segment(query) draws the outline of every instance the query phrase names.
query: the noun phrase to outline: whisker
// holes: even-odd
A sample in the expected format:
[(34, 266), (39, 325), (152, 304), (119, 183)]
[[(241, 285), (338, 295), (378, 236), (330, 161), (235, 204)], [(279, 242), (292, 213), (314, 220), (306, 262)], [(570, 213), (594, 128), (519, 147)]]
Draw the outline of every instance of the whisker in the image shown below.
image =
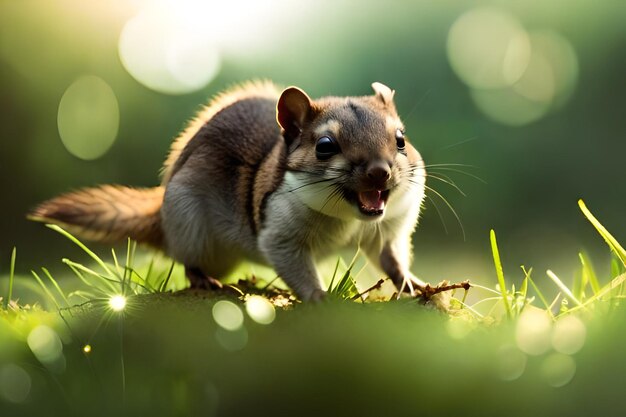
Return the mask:
[(462, 145), (475, 140), (479, 138), (478, 136), (474, 136), (460, 141), (456, 143), (449, 145), (443, 147), (438, 149), (438, 151), (441, 151), (450, 149), (454, 147)]
[(289, 190), (288, 191), (288, 192), (292, 192), (297, 191), (305, 187), (326, 182), (332, 181), (336, 178), (327, 178), (329, 179), (324, 179), (313, 181), (309, 183), (304, 184)]
[[(336, 197), (340, 197), (339, 195), (341, 192), (341, 188), (339, 184), (333, 184), (335, 187), (327, 197), (325, 200), (324, 204), (322, 206), (319, 211), (322, 212), (326, 206), (330, 201), (332, 199)], [(338, 199), (336, 199), (335, 205), (336, 203)]]
[(480, 168), (474, 165), (458, 163), (437, 163), (435, 164), (428, 164), (424, 165), (424, 168), (443, 167), (461, 167), (478, 169)]
[(292, 192), (297, 191), (305, 187), (314, 185), (326, 182), (334, 181), (338, 181), (340, 180), (348, 174), (344, 174), (339, 176), (331, 178), (326, 178), (318, 180), (312, 181), (308, 183), (301, 185), (290, 190), (288, 190), (288, 192)]
[[(340, 200), (341, 196), (342, 189), (341, 188), (341, 184), (336, 183), (331, 185), (335, 187), (328, 195), (325, 199), (324, 203), (319, 211), (321, 215), (326, 206), (331, 200), (335, 200), (335, 205)], [(322, 220), (318, 221), (309, 228), (305, 237), (308, 242), (310, 236), (318, 233), (323, 222), (321, 221)]]
[(457, 221), (461, 229), (464, 241), (466, 240), (466, 236), (464, 228), (459, 216), (455, 209), (452, 206), (445, 197), (444, 197), (438, 192), (431, 187), (424, 185), (426, 189), (432, 192), (436, 195), (446, 204), (453, 214)]
[(428, 96), (431, 92), (433, 88), (431, 87), (424, 93), (418, 102), (416, 102), (416, 103), (407, 114), (405, 117), (408, 120), (411, 115), (417, 108)]
[(315, 176), (322, 176), (326, 173), (330, 172), (339, 173), (346, 173), (344, 174), (350, 173), (350, 169), (345, 169), (333, 167), (326, 167), (322, 169), (310, 170), (304, 170), (300, 169), (288, 168), (287, 171), (294, 172), (309, 174)]
[(487, 182), (481, 178), (475, 175), (462, 170), (446, 167), (437, 167), (434, 169), (432, 169), (429, 171), (437, 173), (438, 170), (443, 170), (447, 171), (456, 172), (470, 177), (475, 179), (484, 184), (487, 184)]
[(428, 177), (438, 180), (447, 184), (451, 186), (459, 192), (462, 196), (467, 197), (467, 195), (459, 188), (455, 182), (450, 179), (445, 179), (435, 175), (432, 174)]
[(435, 201), (431, 196), (426, 194), (425, 197), (429, 199), (431, 201), (437, 212), (441, 222), (444, 229), (445, 234), (448, 235), (448, 229), (443, 216)]

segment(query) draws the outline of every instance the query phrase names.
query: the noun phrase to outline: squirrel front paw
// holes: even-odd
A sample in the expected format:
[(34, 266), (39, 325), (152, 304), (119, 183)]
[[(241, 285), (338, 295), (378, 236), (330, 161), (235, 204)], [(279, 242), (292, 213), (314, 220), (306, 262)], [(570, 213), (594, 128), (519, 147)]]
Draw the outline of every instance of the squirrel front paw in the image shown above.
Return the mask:
[(307, 297), (303, 298), (303, 301), (308, 302), (318, 303), (326, 299), (327, 295), (327, 292), (321, 289), (314, 289)]

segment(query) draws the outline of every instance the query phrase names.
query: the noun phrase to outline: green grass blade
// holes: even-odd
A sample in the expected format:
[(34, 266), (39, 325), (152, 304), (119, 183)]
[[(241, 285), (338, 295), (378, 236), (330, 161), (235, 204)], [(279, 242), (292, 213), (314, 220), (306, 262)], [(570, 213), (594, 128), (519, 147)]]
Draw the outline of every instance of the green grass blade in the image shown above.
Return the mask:
[(592, 214), (588, 209), (582, 199), (577, 202), (581, 210), (586, 217), (592, 224), (604, 239), (611, 249), (617, 256), (625, 267), (626, 265), (626, 251), (608, 231)]
[[(516, 309), (518, 316), (523, 311), (526, 306), (528, 302), (528, 278), (526, 273), (520, 288), (518, 297), (522, 299), (521, 306), (519, 302), (516, 297)], [(522, 266), (522, 271), (526, 272), (524, 266)]]
[(569, 312), (570, 313), (574, 312), (582, 308), (585, 308), (595, 302), (599, 300), (613, 291), (622, 287), (626, 281), (626, 273), (616, 277), (607, 284), (599, 291), (583, 303), (583, 306), (577, 307), (572, 308)]
[[(104, 276), (78, 263), (71, 261), (68, 259), (64, 259), (61, 261), (71, 267), (73, 267), (96, 278), (103, 284), (113, 293), (117, 293), (117, 289), (114, 284), (120, 283), (119, 281)], [(95, 283), (88, 280), (84, 281), (89, 285), (95, 288)]]
[(498, 282), (499, 284), (504, 306), (509, 320), (512, 316), (511, 307), (509, 302), (507, 293), (505, 280), (497, 243), (495, 231), (491, 228), (490, 234), (490, 238), (492, 251)]
[(498, 291), (491, 288), (480, 285), (480, 284), (473, 283), (471, 284), (472, 288), (474, 288), (481, 289), (491, 293), (498, 294), (500, 297), (501, 295), (502, 294)]
[(520, 289), (520, 293), (521, 295), (524, 299), (525, 300), (527, 299), (528, 287), (528, 276), (531, 274), (526, 272), (523, 266), (522, 269), (525, 274), (525, 276)]
[[(131, 273), (132, 265), (132, 251), (131, 246), (132, 246), (130, 237), (127, 240), (126, 262), (125, 264), (124, 271), (121, 282), (121, 291), (122, 295), (126, 295), (126, 288), (130, 283), (132, 272)], [(127, 283), (128, 280), (128, 285)]]
[(145, 282), (147, 286), (151, 289), (151, 292), (155, 292), (156, 289), (151, 281), (154, 265), (156, 255), (154, 255), (153, 257), (152, 255), (145, 277)]
[(42, 288), (46, 294), (53, 302), (57, 308), (57, 310), (61, 308), (59, 304), (56, 299), (52, 293), (47, 287), (45, 284), (37, 274), (36, 272), (31, 270), (31, 272)]
[(68, 297), (79, 297), (83, 299), (85, 301), (92, 301), (93, 299), (100, 298), (94, 293), (83, 290), (77, 290), (68, 294)]
[(533, 289), (544, 306), (546, 310), (551, 317), (554, 318), (554, 317), (551, 310), (550, 305), (542, 292), (534, 282), (535, 281), (531, 278), (532, 268), (527, 271), (524, 268), (524, 272), (526, 275), (526, 277), (531, 285)]
[(575, 272), (572, 284), (571, 290), (575, 297), (582, 302), (585, 297), (585, 290), (587, 286), (588, 282), (586, 276), (583, 272), (582, 267), (580, 270)]
[(78, 278), (86, 285), (90, 287), (93, 287), (93, 283), (89, 282), (79, 270), (72, 265), (66, 262), (64, 262), (65, 264), (69, 266)]
[(356, 284), (352, 275), (352, 271), (355, 265), (359, 255), (361, 249), (358, 249), (355, 254), (346, 270), (339, 281), (333, 287), (329, 286), (328, 290), (329, 294), (335, 295), (341, 298), (346, 299), (350, 299), (354, 296), (358, 294), (358, 290)]
[(618, 276), (613, 279), (606, 285), (596, 294), (588, 300), (588, 303), (592, 302), (608, 294), (614, 290), (622, 286), (626, 280), (626, 273)]
[(175, 266), (175, 261), (172, 261), (172, 263), (170, 267), (167, 275), (165, 279), (162, 283), (159, 288), (159, 292), (164, 292), (166, 289), (169, 282)]
[(115, 268), (116, 266), (117, 275), (121, 277), (122, 275), (122, 273), (118, 260), (115, 250), (113, 248), (111, 249), (112, 257), (114, 262)]
[(612, 254), (611, 265), (611, 276), (612, 278), (620, 275), (626, 272), (626, 266), (621, 264), (619, 260), (615, 254)]
[(341, 261), (341, 257), (338, 257), (337, 260), (332, 277), (328, 287), (328, 290), (332, 289), (335, 281), (339, 266)]
[(352, 268), (349, 268), (345, 273), (342, 278), (338, 284), (336, 293), (340, 298), (349, 299), (358, 293), (355, 282), (351, 275)]
[(550, 270), (545, 271), (550, 278), (565, 295), (569, 298), (578, 306), (583, 306), (583, 304), (579, 301), (565, 284), (559, 279), (557, 275)]
[(49, 271), (45, 268), (42, 268), (42, 270), (47, 277), (52, 283), (55, 288), (65, 303), (68, 308), (70, 305), (69, 301), (61, 289), (58, 283), (52, 276)]
[(587, 254), (583, 253), (579, 253), (579, 258), (582, 266), (582, 270), (583, 274), (588, 282), (594, 294), (598, 293), (600, 291), (601, 287), (594, 268), (592, 263)]
[(330, 287), (328, 291), (331, 294), (336, 295), (340, 295), (346, 285), (346, 283), (350, 276), (351, 272), (351, 267), (348, 267), (348, 268), (334, 286)]
[(8, 307), (13, 295), (13, 288), (15, 276), (16, 251), (16, 247), (14, 247), (12, 251), (10, 264), (9, 285), (8, 296), (5, 302), (5, 308), (9, 308)]
[(75, 237), (60, 227), (56, 225), (50, 224), (45, 225), (53, 230), (54, 230), (61, 234), (67, 238), (78, 246), (86, 253), (102, 268), (104, 269), (109, 276), (114, 277), (115, 275), (107, 266), (101, 258), (99, 257), (79, 240)]
[[(155, 292), (154, 290), (140, 274), (136, 270), (132, 269), (129, 272), (129, 281), (127, 287), (132, 291), (135, 296), (140, 294), (139, 288), (143, 289), (145, 293), (151, 293)], [(136, 277), (136, 281), (132, 279), (133, 276)]]

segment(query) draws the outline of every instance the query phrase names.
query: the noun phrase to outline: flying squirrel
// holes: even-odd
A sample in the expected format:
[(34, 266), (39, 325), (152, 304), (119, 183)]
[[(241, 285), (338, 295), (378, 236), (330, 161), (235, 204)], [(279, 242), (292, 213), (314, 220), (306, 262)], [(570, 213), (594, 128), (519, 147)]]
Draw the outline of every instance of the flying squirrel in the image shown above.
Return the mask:
[(273, 83), (267, 82), (247, 82), (217, 95), (174, 141), (163, 167), (161, 185), (153, 188), (134, 188), (116, 185), (104, 185), (68, 193), (42, 203), (28, 215), (33, 220), (57, 224), (81, 238), (108, 243), (122, 242), (129, 238), (159, 249), (183, 264), (192, 287), (207, 287), (223, 278), (245, 259), (270, 265), (303, 301), (318, 301), (326, 296), (314, 264), (348, 245), (358, 246), (367, 256), (370, 262), (384, 272), (400, 290), (425, 284), (409, 272), (412, 250), (411, 237), (416, 227), (424, 195), (426, 172), (422, 157), (409, 142), (393, 101), (394, 91), (379, 82), (371, 84), (375, 95), (354, 97), (325, 97), (313, 100), (298, 87), (290, 87), (281, 92)]

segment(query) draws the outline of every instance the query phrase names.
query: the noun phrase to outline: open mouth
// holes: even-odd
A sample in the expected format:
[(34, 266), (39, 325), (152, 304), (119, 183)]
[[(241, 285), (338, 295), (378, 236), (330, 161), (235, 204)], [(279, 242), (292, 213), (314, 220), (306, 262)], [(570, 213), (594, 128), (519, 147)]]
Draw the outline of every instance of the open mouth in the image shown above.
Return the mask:
[(383, 215), (389, 195), (389, 190), (373, 190), (369, 191), (357, 192), (357, 202), (360, 212), (368, 216), (378, 216)]

